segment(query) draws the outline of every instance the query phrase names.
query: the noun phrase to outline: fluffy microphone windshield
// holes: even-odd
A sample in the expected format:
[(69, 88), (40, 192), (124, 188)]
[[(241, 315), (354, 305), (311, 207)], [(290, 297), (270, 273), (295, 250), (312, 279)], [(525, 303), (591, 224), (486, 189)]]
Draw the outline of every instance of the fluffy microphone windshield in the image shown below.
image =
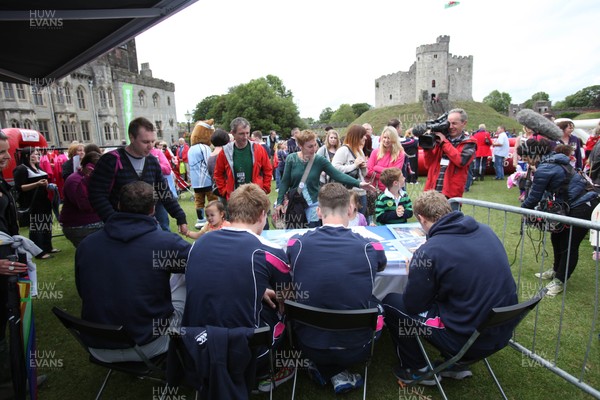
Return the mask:
[(516, 118), (519, 123), (539, 134), (551, 140), (558, 140), (563, 136), (563, 131), (554, 123), (543, 116), (530, 109), (523, 109), (517, 113)]

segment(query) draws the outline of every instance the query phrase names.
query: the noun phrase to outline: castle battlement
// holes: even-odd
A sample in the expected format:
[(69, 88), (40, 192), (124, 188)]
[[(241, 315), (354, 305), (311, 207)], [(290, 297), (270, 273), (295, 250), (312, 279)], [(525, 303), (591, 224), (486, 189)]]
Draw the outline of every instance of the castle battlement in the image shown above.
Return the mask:
[(448, 58), (459, 60), (472, 60), (473, 58), (473, 56), (472, 55), (466, 56), (458, 56), (450, 54), (449, 55), (450, 57)]

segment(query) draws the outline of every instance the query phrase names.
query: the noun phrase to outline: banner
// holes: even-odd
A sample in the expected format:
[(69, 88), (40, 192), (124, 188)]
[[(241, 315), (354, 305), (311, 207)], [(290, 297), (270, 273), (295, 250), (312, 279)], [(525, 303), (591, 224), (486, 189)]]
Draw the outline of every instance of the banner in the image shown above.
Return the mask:
[(128, 145), (129, 141), (128, 128), (129, 124), (133, 118), (133, 85), (129, 84), (123, 84), (122, 88), (123, 100), (123, 113), (124, 127), (123, 125), (124, 137)]

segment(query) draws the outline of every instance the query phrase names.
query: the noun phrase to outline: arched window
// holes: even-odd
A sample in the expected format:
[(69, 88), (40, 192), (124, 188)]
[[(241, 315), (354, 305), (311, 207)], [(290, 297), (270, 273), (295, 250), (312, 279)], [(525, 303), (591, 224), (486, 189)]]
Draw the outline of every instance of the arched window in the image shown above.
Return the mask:
[(69, 137), (69, 133), (68, 126), (66, 122), (62, 121), (60, 124), (62, 136), (64, 142), (68, 143), (70, 142)]
[(113, 133), (114, 138), (117, 139), (119, 138), (119, 131), (117, 123), (113, 123), (112, 127)]
[(139, 101), (139, 105), (142, 107), (146, 107), (146, 96), (144, 92), (145, 91), (140, 91), (138, 94)]
[(155, 129), (156, 127), (157, 138), (161, 138), (163, 137), (162, 122), (163, 121), (155, 121)]
[(167, 105), (170, 106), (171, 106), (171, 102), (170, 97), (169, 95), (167, 98)]
[(111, 131), (111, 127), (109, 123), (105, 123), (104, 126), (105, 139), (108, 140), (112, 140)]
[(78, 140), (77, 133), (76, 123), (74, 122), (72, 122), (69, 127), (70, 139), (70, 141), (73, 141)]
[(64, 92), (62, 87), (61, 86), (57, 86), (53, 89), (55, 89), (56, 96), (56, 100), (58, 104), (64, 104), (65, 102)]
[(83, 141), (90, 141), (90, 134), (89, 121), (82, 121), (81, 124), (82, 137)]
[(71, 89), (71, 87), (69, 83), (66, 83), (64, 87), (64, 90), (65, 100), (67, 104), (72, 104)]
[(114, 107), (113, 94), (112, 89), (108, 88), (110, 89), (107, 90), (108, 104), (110, 108)]
[(100, 107), (106, 108), (108, 105), (107, 94), (103, 87), (99, 88), (98, 92), (100, 103)]
[(77, 97), (78, 106), (80, 109), (84, 109), (86, 108), (85, 95), (85, 91), (83, 87), (81, 86), (80, 85), (77, 89), (76, 93)]
[(19, 121), (15, 119), (11, 119), (10, 123), (12, 128), (20, 128), (20, 123)]
[(392, 100), (392, 94), (390, 94), (389, 97), (390, 100)]
[(153, 106), (156, 108), (160, 107), (159, 106), (159, 97), (158, 93), (154, 93), (152, 97), (153, 101)]
[(33, 126), (31, 121), (28, 119), (26, 119), (23, 123), (23, 127), (26, 129), (33, 129), (32, 126)]
[(434, 88), (436, 87), (436, 81), (434, 80), (432, 80), (432, 85), (431, 83), (433, 89)]

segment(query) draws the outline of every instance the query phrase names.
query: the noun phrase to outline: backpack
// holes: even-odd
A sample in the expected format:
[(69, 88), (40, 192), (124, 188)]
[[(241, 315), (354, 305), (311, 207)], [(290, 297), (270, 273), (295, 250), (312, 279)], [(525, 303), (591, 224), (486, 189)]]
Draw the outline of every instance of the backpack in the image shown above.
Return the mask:
[(109, 197), (114, 186), (116, 178), (116, 175), (119, 170), (123, 169), (123, 166), (121, 161), (121, 157), (119, 151), (119, 149), (115, 149), (107, 153), (113, 155), (114, 155), (116, 159), (115, 169), (111, 183), (109, 187), (108, 191)]
[[(583, 172), (576, 170), (569, 164), (557, 164), (565, 171), (565, 178), (559, 190), (554, 194), (556, 195), (560, 194), (561, 198), (565, 199), (568, 203), (570, 205), (578, 198), (589, 192), (599, 193), (599, 188), (597, 188)], [(572, 187), (573, 188), (578, 185), (583, 187), (583, 189), (578, 191), (576, 195), (572, 200), (569, 196)]]

